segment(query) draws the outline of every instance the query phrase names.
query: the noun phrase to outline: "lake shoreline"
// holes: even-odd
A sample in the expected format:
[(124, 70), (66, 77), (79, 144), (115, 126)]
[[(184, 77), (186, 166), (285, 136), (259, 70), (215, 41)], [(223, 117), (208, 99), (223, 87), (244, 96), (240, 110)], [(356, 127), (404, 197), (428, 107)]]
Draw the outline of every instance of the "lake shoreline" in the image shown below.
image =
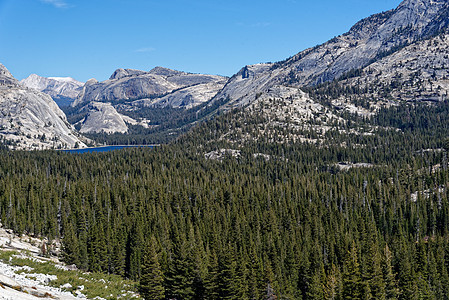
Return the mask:
[(70, 153), (81, 153), (79, 154), (85, 153), (102, 152), (106, 152), (128, 148), (153, 148), (159, 145), (155, 144), (151, 144), (153, 145), (109, 145), (94, 147), (66, 149), (57, 150), (60, 151)]

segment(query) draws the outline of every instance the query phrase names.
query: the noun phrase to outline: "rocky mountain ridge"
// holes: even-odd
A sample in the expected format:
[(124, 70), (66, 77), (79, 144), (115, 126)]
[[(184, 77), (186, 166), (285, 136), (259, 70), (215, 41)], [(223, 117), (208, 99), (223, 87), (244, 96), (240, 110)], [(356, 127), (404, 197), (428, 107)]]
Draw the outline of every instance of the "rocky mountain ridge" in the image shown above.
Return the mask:
[[(72, 104), (73, 109), (72, 113), (78, 115), (84, 115), (83, 119), (76, 122), (83, 133), (127, 133), (130, 125), (138, 125), (144, 128), (156, 128), (161, 123), (149, 124), (153, 120), (148, 116), (141, 116), (134, 118), (128, 115), (136, 112), (140, 115), (142, 109), (150, 110), (163, 108), (183, 110), (190, 110), (207, 102), (215, 96), (223, 87), (228, 78), (214, 75), (193, 74), (161, 67), (156, 67), (147, 72), (131, 69), (117, 69), (108, 80), (102, 82), (92, 79), (86, 83), (77, 98)], [(172, 121), (168, 118), (168, 122)]]
[(449, 4), (443, 0), (404, 0), (396, 9), (371, 16), (355, 24), (350, 31), (323, 44), (303, 51), (283, 61), (277, 63), (246, 66), (230, 79), (223, 90), (217, 95), (216, 99), (230, 98), (229, 106), (242, 106), (254, 100), (257, 94), (265, 92), (271, 87), (277, 85), (287, 85), (299, 87), (315, 85), (334, 80), (350, 71), (364, 67), (404, 47), (420, 40), (434, 36), (447, 29), (448, 21)]
[(50, 96), (36, 90), (23, 87), (1, 63), (0, 65), (0, 135), (5, 142), (15, 149), (54, 149), (80, 147), (86, 147), (85, 143), (79, 139), (82, 138), (67, 121), (65, 114), (61, 111), (57, 105)]
[[(224, 86), (226, 78), (221, 76), (211, 75), (195, 74), (172, 70), (160, 67), (156, 67), (148, 72), (130, 69), (118, 69), (111, 75), (110, 79), (102, 82), (94, 80), (89, 80), (84, 87), (82, 91), (72, 105), (74, 107), (93, 101), (108, 102), (114, 102), (120, 100), (140, 100), (145, 99), (147, 104), (158, 106), (167, 106), (184, 107), (195, 106), (210, 100), (210, 93), (203, 94), (202, 92), (195, 93), (195, 91), (208, 90), (211, 88), (216, 90)], [(153, 100), (164, 96), (168, 96), (174, 92), (179, 92), (187, 88), (194, 91), (184, 92), (190, 95), (190, 101), (185, 102), (179, 101), (179, 97), (173, 96), (174, 100), (167, 98), (164, 100)]]
[(54, 99), (57, 104), (61, 106), (68, 105), (76, 98), (81, 91), (84, 85), (84, 83), (76, 80), (70, 77), (51, 77), (47, 78), (34, 74), (32, 74), (19, 82), (26, 87), (35, 89), (49, 95)]
[(448, 50), (449, 44), (449, 34), (443, 33), (435, 37), (414, 43), (365, 67), (351, 73), (337, 81), (320, 85), (316, 87), (308, 89), (318, 100), (329, 102), (337, 108), (343, 108), (350, 104), (355, 104), (360, 107), (368, 109), (373, 113), (382, 106), (395, 105), (401, 102), (435, 102), (447, 100), (449, 91), (449, 54)]
[(354, 126), (354, 115), (365, 117), (373, 117), (382, 108), (418, 103), (436, 103), (446, 100), (449, 90), (449, 41), (448, 26), (449, 2), (438, 0), (405, 0), (395, 9), (365, 18), (353, 26), (350, 31), (325, 43), (301, 52), (281, 62), (250, 65), (244, 67), (228, 81), (223, 89), (211, 101), (226, 101), (218, 110), (233, 112), (220, 122), (226, 122), (227, 126), (220, 126), (221, 130), (211, 137), (211, 144), (221, 142), (241, 145), (248, 141), (263, 141), (269, 143), (289, 143), (298, 141), (326, 145), (331, 135), (374, 135), (380, 130), (398, 130), (387, 126), (382, 128), (370, 125)]
[[(242, 108), (250, 115), (256, 113), (273, 128), (293, 128), (300, 133), (286, 139), (293, 140), (307, 139), (306, 131), (326, 132), (331, 124), (345, 124), (346, 120), (341, 115), (346, 112), (355, 113), (367, 117), (374, 115), (382, 107), (397, 105), (402, 102), (439, 101), (446, 99), (449, 88), (449, 55), (448, 46), (449, 2), (441, 0), (405, 0), (395, 9), (373, 15), (358, 22), (347, 32), (321, 45), (307, 49), (283, 61), (245, 66), (231, 78), (213, 75), (194, 74), (158, 67), (148, 71), (129, 69), (118, 69), (106, 80), (102, 82), (92, 79), (86, 82), (69, 111), (69, 120), (84, 133), (118, 133), (144, 136), (160, 129), (166, 131), (157, 134), (174, 136), (201, 121), (209, 119), (221, 111), (228, 111), (234, 108)], [(263, 135), (270, 131), (266, 128), (260, 131)], [(139, 125), (143, 128), (136, 129), (129, 125)]]
[[(100, 83), (95, 80), (89, 80), (73, 105), (82, 107), (81, 103), (104, 102), (112, 103), (118, 114), (138, 115), (142, 119), (153, 119), (144, 114), (158, 107), (198, 109), (197, 114), (205, 109), (215, 107), (215, 111), (227, 111), (233, 108), (244, 108), (251, 112), (254, 103), (265, 101), (262, 112), (268, 120), (279, 116), (278, 104), (282, 101), (287, 107), (292, 95), (288, 90), (307, 92), (311, 95), (310, 100), (324, 106), (337, 117), (342, 110), (367, 116), (373, 115), (382, 106), (396, 105), (400, 102), (421, 99), (443, 99), (447, 91), (446, 77), (447, 67), (446, 33), (448, 26), (449, 4), (442, 0), (405, 0), (397, 8), (368, 17), (358, 22), (347, 32), (323, 44), (305, 50), (281, 62), (250, 65), (244, 67), (229, 79), (217, 76), (193, 74), (157, 67), (148, 72), (131, 69), (117, 69), (108, 80)], [(285, 108), (285, 118), (292, 120), (298, 119), (294, 112)], [(310, 107), (301, 112), (308, 116), (317, 113)], [(153, 123), (162, 128), (171, 118)], [(200, 122), (202, 118), (190, 118), (190, 122)], [(104, 124), (105, 120), (98, 119), (93, 124)], [(320, 131), (328, 125), (324, 120)], [(334, 84), (339, 87), (329, 90)], [(94, 116), (105, 117), (104, 113)], [(276, 102), (277, 107), (269, 107)], [(293, 139), (301, 139), (301, 134)], [(210, 117), (213, 113), (203, 114)]]

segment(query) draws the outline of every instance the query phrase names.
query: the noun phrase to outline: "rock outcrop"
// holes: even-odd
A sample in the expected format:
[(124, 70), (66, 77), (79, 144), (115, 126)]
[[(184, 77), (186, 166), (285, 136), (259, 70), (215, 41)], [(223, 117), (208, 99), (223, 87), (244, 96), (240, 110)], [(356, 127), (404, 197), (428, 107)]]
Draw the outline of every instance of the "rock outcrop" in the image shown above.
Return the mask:
[(123, 118), (117, 111), (110, 103), (94, 102), (90, 102), (84, 109), (88, 111), (85, 119), (81, 121), (81, 126), (80, 133), (98, 133), (102, 132), (110, 134), (118, 132), (120, 133), (124, 133), (128, 131), (128, 127), (125, 122)]
[(23, 87), (9, 72), (4, 66), (0, 64), (0, 136), (4, 142), (14, 149), (57, 149), (62, 148), (85, 147), (86, 145), (81, 141), (79, 136), (74, 129), (67, 121), (65, 115), (49, 95), (36, 90)]
[(81, 91), (84, 85), (84, 83), (78, 81), (72, 78), (68, 77), (50, 77), (48, 78), (39, 76), (35, 74), (32, 74), (19, 82), (26, 87), (35, 89), (39, 91), (43, 92), (51, 96), (55, 101), (59, 105), (69, 105), (78, 95)]
[(265, 92), (271, 87), (279, 84), (299, 87), (306, 86), (311, 86), (336, 79), (350, 71), (365, 67), (378, 60), (395, 52), (408, 45), (439, 34), (448, 28), (449, 3), (444, 0), (405, 0), (396, 9), (381, 13), (362, 20), (353, 26), (350, 31), (323, 44), (306, 50), (278, 63), (247, 66), (231, 78), (222, 91), (217, 95), (216, 99), (231, 99), (230, 104), (239, 106), (244, 105), (254, 100), (257, 94)]
[[(188, 88), (190, 90), (183, 93), (187, 95), (186, 107), (191, 107), (202, 103), (211, 99), (214, 93), (209, 91), (211, 87), (215, 92), (223, 87), (226, 81), (225, 77), (213, 75), (192, 74), (168, 69), (160, 67), (157, 67), (148, 72), (129, 69), (119, 69), (114, 72), (108, 80), (101, 82), (90, 81), (86, 83), (82, 91), (72, 105), (74, 107), (91, 102), (107, 102), (128, 101), (146, 99), (145, 105), (154, 100), (152, 105), (159, 105), (177, 107), (182, 106), (184, 98), (182, 99), (183, 92), (179, 93), (171, 98), (159, 99), (172, 93), (181, 91)], [(200, 92), (206, 90), (205, 94)], [(197, 92), (190, 92), (193, 90)], [(171, 101), (173, 98), (173, 105)]]

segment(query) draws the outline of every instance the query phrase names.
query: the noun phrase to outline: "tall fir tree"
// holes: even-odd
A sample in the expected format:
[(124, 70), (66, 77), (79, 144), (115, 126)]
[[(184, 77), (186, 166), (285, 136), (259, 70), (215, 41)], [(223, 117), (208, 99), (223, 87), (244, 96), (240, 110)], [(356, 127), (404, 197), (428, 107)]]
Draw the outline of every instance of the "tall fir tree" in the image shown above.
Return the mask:
[(384, 252), (383, 267), (383, 274), (385, 282), (385, 289), (386, 297), (384, 297), (388, 300), (394, 300), (398, 299), (399, 295), (399, 291), (397, 283), (397, 281), (395, 273), (393, 266), (393, 257), (388, 245), (387, 243), (385, 246)]
[(348, 252), (347, 257), (344, 263), (343, 270), (343, 299), (346, 300), (362, 299), (363, 284), (362, 281), (359, 262), (357, 246), (353, 240), (351, 248)]
[(169, 263), (169, 268), (166, 274), (165, 280), (166, 294), (170, 299), (185, 300), (194, 299), (195, 296), (194, 291), (195, 274), (194, 269), (194, 262), (191, 256), (192, 251), (187, 246), (187, 241), (176, 238), (173, 247), (172, 257)]
[(165, 289), (163, 283), (164, 279), (160, 264), (159, 263), (157, 251), (157, 243), (155, 237), (152, 235), (150, 239), (147, 243), (143, 251), (143, 258), (141, 266), (141, 274), (139, 282), (139, 290), (140, 294), (144, 299), (149, 300), (161, 300), (165, 298)]

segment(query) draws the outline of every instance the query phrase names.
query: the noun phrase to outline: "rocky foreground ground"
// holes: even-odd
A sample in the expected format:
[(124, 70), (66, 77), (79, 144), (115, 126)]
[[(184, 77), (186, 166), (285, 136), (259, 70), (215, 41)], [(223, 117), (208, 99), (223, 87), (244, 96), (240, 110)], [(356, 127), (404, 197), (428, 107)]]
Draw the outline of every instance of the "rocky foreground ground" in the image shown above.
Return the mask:
[[(19, 237), (8, 230), (0, 228), (0, 300), (17, 300), (58, 299), (62, 300), (79, 299), (131, 299), (140, 297), (133, 292), (134, 287), (132, 283), (114, 277), (102, 279), (100, 274), (92, 274), (79, 271), (73, 266), (66, 266), (55, 256), (50, 255), (50, 251), (58, 253), (59, 244), (26, 236)], [(43, 255), (42, 243), (50, 246), (46, 246), (47, 255)]]

